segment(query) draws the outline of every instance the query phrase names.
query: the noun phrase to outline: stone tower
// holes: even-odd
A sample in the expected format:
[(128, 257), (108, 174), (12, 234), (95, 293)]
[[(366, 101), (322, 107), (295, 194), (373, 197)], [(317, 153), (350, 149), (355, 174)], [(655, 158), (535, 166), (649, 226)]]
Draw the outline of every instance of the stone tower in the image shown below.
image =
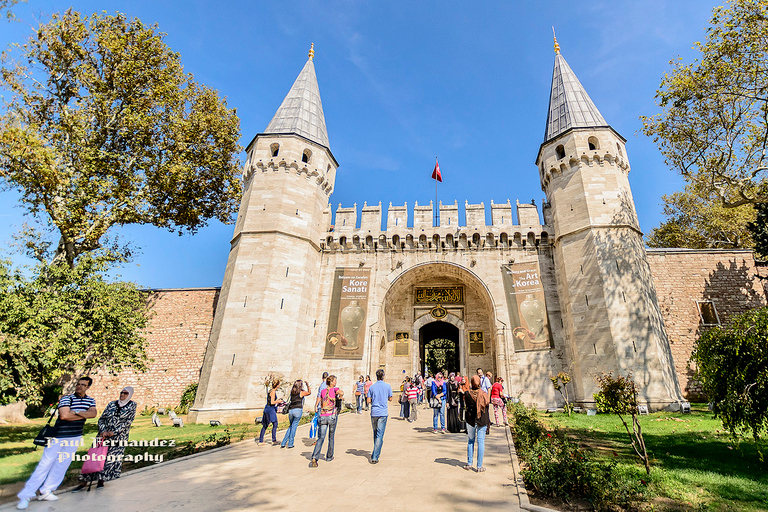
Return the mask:
[(286, 379), (308, 370), (306, 358), (316, 315), (321, 252), (319, 243), (328, 227), (328, 216), (324, 215), (332, 191), (338, 164), (331, 153), (313, 60), (315, 51), (311, 48), (308, 60), (265, 131), (255, 136), (246, 149), (247, 157), (243, 175), (244, 189), (219, 300), (201, 374), (197, 396), (190, 414), (190, 421), (205, 422), (214, 419), (226, 422), (250, 422), (265, 403), (264, 378), (271, 373), (282, 374)]
[(591, 405), (597, 387), (594, 378), (604, 371), (625, 374), (631, 372), (640, 390), (640, 400), (655, 409), (675, 406), (682, 398), (664, 325), (650, 271), (628, 179), (630, 168), (625, 147), (626, 140), (606, 122), (563, 57), (555, 39), (555, 58), (550, 101), (544, 140), (536, 160), (542, 187), (549, 204), (545, 209), (545, 219), (554, 226), (554, 259), (567, 349), (570, 357), (566, 368), (572, 374), (576, 403)]

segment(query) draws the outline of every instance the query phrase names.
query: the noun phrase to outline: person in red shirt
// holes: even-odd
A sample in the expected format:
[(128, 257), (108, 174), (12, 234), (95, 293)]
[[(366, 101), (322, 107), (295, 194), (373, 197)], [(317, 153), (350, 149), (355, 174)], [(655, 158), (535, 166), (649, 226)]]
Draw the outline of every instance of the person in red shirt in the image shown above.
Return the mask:
[(497, 377), (491, 389), (490, 396), (494, 414), (494, 421), (496, 426), (508, 425), (505, 408), (505, 404), (502, 398), (503, 394), (503, 380), (501, 377)]

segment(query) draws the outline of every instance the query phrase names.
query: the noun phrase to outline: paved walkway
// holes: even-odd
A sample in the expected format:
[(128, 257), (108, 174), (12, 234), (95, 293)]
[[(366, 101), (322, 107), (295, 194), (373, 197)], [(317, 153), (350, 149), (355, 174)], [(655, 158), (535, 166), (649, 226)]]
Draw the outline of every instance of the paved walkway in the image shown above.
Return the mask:
[[(314, 512), (355, 510), (384, 512), (398, 510), (439, 511), (520, 510), (505, 428), (493, 428), (486, 440), (485, 473), (467, 472), (462, 467), (466, 461), (466, 434), (432, 434), (432, 410), (419, 408), (419, 421), (411, 423), (389, 416), (379, 465), (370, 465), (369, 460), (372, 444), (372, 432), (369, 414), (345, 414), (340, 417), (336, 433), (335, 458), (330, 464), (321, 459), (317, 469), (308, 468), (312, 447), (307, 424), (299, 427), (294, 450), (268, 445), (258, 446), (251, 440), (216, 450), (127, 473), (102, 489), (74, 494), (60, 491), (58, 502), (31, 502), (28, 511), (70, 511), (95, 510), (109, 512), (167, 510), (204, 511), (221, 510), (310, 511)], [(389, 412), (396, 417), (400, 407), (393, 403)], [(16, 502), (0, 509), (12, 510)]]

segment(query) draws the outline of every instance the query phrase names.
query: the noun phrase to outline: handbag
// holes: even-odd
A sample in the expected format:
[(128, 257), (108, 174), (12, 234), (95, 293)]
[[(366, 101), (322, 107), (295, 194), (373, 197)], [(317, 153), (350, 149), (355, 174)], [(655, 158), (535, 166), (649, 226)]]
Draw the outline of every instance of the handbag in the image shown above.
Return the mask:
[(56, 436), (56, 427), (50, 425), (56, 410), (58, 409), (58, 404), (57, 407), (51, 414), (46, 425), (43, 426), (35, 438), (34, 437), (33, 444), (36, 446), (40, 446), (45, 447), (49, 445), (49, 440)]
[(309, 436), (310, 438), (314, 438), (317, 432), (318, 422), (318, 417), (317, 412), (313, 417), (310, 428)]
[(432, 397), (429, 400), (429, 404), (430, 408), (437, 409), (443, 408), (442, 407), (442, 401), (440, 398)]
[(109, 447), (104, 445), (102, 439), (98, 439), (96, 445), (88, 450), (87, 455), (82, 467), (81, 472), (82, 475), (96, 473), (103, 471), (105, 464)]
[(289, 410), (289, 403), (287, 402), (283, 402), (277, 406), (277, 412), (281, 414), (287, 414)]

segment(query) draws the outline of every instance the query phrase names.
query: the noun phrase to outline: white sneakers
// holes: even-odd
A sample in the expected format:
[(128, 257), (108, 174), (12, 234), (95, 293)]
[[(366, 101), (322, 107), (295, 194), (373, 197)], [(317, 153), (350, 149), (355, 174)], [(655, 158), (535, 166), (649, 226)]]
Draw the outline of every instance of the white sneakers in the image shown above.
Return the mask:
[[(48, 492), (37, 497), (38, 501), (57, 501), (58, 497), (51, 492)], [(16, 508), (20, 510), (24, 510), (28, 508), (30, 500), (28, 499), (21, 499), (18, 504)]]

